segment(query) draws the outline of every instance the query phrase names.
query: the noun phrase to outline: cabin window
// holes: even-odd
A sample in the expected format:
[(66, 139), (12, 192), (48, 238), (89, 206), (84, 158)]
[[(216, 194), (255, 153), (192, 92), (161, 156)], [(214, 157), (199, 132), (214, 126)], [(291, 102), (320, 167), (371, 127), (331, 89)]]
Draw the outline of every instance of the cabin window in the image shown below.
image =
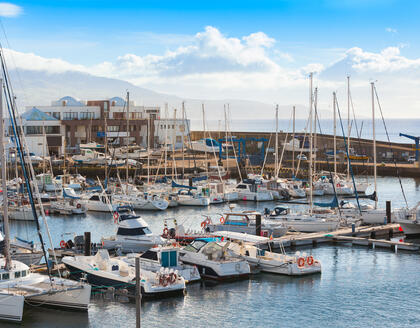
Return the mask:
[(148, 229), (146, 228), (124, 228), (120, 227), (119, 229), (118, 227), (117, 235), (130, 236), (146, 235), (145, 229)]
[(187, 251), (193, 252), (197, 253), (201, 248), (207, 244), (207, 243), (201, 240), (197, 240), (188, 245), (184, 248)]
[(8, 274), (10, 273), (4, 273), (6, 274), (2, 274), (2, 280), (9, 280), (10, 275)]
[(27, 275), (27, 271), (25, 270), (26, 271), (22, 271), (22, 277), (25, 277)]
[(90, 200), (97, 201), (99, 201), (99, 199), (100, 201), (99, 196), (95, 195), (91, 197)]
[(147, 251), (139, 257), (143, 258), (157, 261), (158, 259), (157, 253), (153, 251), (149, 250)]
[(15, 273), (15, 278), (20, 278), (21, 274), (21, 273), (22, 272), (18, 271), (16, 272)]
[(246, 185), (238, 185), (237, 188), (240, 189), (247, 189)]

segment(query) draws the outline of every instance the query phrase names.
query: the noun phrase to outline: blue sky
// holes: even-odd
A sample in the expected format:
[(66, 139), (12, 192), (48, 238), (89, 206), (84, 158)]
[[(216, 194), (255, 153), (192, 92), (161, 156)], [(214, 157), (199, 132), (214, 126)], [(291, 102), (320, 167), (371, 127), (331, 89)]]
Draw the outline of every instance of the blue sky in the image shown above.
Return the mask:
[[(181, 43), (188, 43), (188, 38), (209, 25), (216, 27), (231, 37), (239, 37), (258, 31), (262, 31), (277, 41), (275, 46), (296, 56), (297, 64), (310, 62), (312, 58), (306, 50), (311, 49), (323, 61), (330, 60), (334, 49), (345, 49), (357, 46), (370, 51), (377, 51), (389, 45), (405, 44), (404, 53), (408, 56), (417, 54), (420, 35), (417, 33), (419, 25), (420, 1), (369, 0), (347, 0), (335, 1), (331, 0), (295, 1), (282, 0), (272, 1), (215, 1), (18, 1), (13, 3), (23, 8), (23, 14), (15, 18), (5, 18), (4, 21), (11, 44), (17, 50), (25, 52), (35, 52), (41, 56), (58, 57), (75, 63), (91, 64), (127, 53), (134, 53), (141, 55), (164, 51)], [(387, 28), (397, 32), (387, 32)]]
[[(420, 19), (420, 1), (374, 0), (334, 0), (218, 1), (12, 1), (17, 8), (16, 13), (2, 19), (15, 60), (19, 68), (55, 72), (72, 70), (81, 71), (100, 76), (118, 78), (146, 88), (183, 97), (211, 99), (230, 98), (256, 100), (272, 104), (306, 103), (308, 71), (316, 71), (316, 83), (320, 88), (320, 104), (330, 105), (330, 93), (335, 90), (343, 94), (347, 74), (352, 75), (352, 85), (355, 101), (368, 105), (369, 81), (377, 80), (390, 107), (402, 107), (401, 112), (389, 111), (390, 116), (417, 117), (420, 104), (417, 94), (420, 87)], [(0, 17), (3, 9), (0, 1)]]

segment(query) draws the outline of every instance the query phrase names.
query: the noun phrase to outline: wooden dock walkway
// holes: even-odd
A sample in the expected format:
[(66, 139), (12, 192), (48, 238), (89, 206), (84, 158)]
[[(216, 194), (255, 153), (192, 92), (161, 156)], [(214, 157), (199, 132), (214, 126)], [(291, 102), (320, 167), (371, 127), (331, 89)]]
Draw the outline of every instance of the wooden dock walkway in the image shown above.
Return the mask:
[[(281, 244), (286, 248), (292, 248), (306, 246), (316, 246), (323, 243), (332, 243), (345, 242), (357, 245), (372, 247), (372, 248), (379, 247), (412, 251), (416, 251), (420, 250), (420, 245), (415, 245), (417, 244), (389, 240), (396, 235), (402, 235), (399, 224), (393, 223), (379, 226), (365, 226), (357, 227), (353, 232), (352, 228), (341, 228), (335, 231), (329, 232), (305, 233), (290, 233), (278, 238), (273, 238), (272, 243), (272, 247), (275, 249), (281, 248)], [(380, 236), (383, 239), (375, 239)]]

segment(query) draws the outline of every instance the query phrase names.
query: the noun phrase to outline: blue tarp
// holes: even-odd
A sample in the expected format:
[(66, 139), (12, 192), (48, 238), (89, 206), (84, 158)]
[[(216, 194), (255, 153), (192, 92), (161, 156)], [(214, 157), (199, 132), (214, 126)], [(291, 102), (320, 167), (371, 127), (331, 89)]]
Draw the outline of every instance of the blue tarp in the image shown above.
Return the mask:
[(172, 181), (172, 187), (175, 188), (181, 188), (192, 189), (196, 190), (197, 189), (196, 187), (192, 187), (179, 184), (174, 181)]
[(332, 200), (330, 201), (332, 202), (326, 203), (322, 203), (314, 202), (314, 204), (315, 206), (324, 207), (337, 208), (338, 206), (338, 201), (336, 196), (334, 196)]
[(192, 178), (192, 182), (203, 181), (208, 179), (208, 177), (206, 176), (203, 176), (199, 177), (194, 177)]

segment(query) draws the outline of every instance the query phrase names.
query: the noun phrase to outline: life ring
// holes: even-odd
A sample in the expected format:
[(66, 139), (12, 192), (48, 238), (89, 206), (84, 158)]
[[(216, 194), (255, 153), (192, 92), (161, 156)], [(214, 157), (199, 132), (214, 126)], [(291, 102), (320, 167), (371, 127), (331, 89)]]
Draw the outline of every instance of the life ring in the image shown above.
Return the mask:
[(298, 267), (303, 267), (305, 264), (305, 259), (303, 257), (299, 257), (297, 261)]
[(314, 260), (313, 256), (309, 256), (308, 258), (307, 256), (307, 263), (310, 267), (311, 266), (314, 264)]
[(162, 286), (164, 287), (168, 286), (168, 285), (170, 282), (170, 278), (168, 275), (167, 277), (163, 277), (163, 281)]
[(207, 221), (206, 220), (202, 222), (201, 223), (201, 227), (204, 228), (207, 226)]
[(79, 209), (81, 208), (81, 204), (78, 203), (76, 207)]
[(60, 243), (60, 247), (62, 248), (66, 248), (67, 244), (64, 240), (61, 240)]
[(222, 217), (220, 217), (220, 223), (223, 224), (225, 223), (225, 219), (222, 215)]
[(114, 212), (113, 216), (114, 220), (114, 223), (117, 223), (119, 218), (119, 216), (118, 212)]
[(205, 221), (207, 225), (211, 224), (211, 221), (209, 217), (207, 217), (207, 219)]
[(168, 235), (169, 231), (167, 227), (166, 226), (163, 230), (163, 235)]

